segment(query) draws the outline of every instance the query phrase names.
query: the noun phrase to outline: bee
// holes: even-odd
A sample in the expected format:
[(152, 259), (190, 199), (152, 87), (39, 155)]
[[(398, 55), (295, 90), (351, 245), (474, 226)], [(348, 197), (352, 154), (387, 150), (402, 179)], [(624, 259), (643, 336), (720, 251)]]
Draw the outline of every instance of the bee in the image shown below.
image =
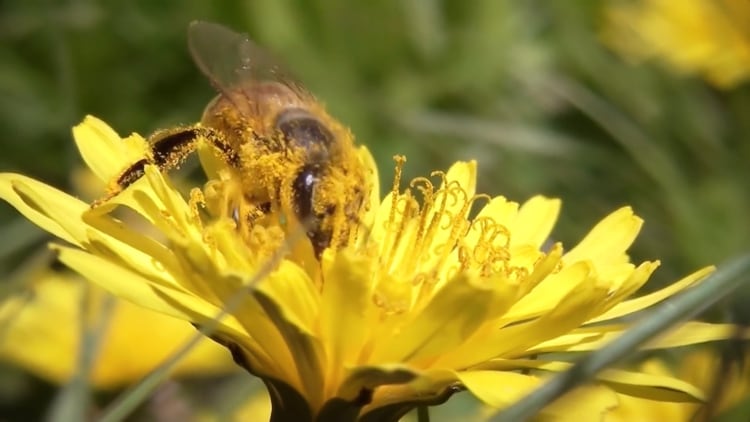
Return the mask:
[(115, 195), (143, 176), (146, 164), (155, 165), (164, 172), (178, 167), (203, 143), (230, 169), (228, 178), (235, 188), (226, 209), (240, 231), (273, 217), (302, 224), (317, 258), (328, 246), (345, 244), (349, 235), (346, 222), (355, 218), (364, 206), (367, 192), (366, 169), (355, 146), (351, 132), (328, 114), (322, 104), (299, 83), (286, 73), (277, 61), (247, 37), (217, 24), (198, 21), (190, 23), (188, 31), (188, 46), (195, 63), (219, 93), (207, 106), (199, 124), (158, 131), (149, 137), (150, 154), (129, 166), (110, 185), (110, 196)]

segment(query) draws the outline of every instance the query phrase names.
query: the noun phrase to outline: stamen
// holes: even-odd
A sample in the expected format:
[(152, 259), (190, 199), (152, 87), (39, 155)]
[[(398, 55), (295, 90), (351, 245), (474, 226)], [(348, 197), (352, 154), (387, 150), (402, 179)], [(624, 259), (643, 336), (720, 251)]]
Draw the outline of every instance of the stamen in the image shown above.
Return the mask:
[[(392, 245), (394, 236), (397, 240), (399, 238), (400, 230), (396, 231), (392, 226), (395, 221), (396, 215), (398, 211), (398, 203), (400, 199), (400, 195), (399, 192), (403, 166), (406, 161), (406, 157), (399, 155), (393, 157), (395, 162), (394, 177), (391, 193), (391, 209), (387, 221), (384, 222), (384, 226), (383, 228), (385, 233), (383, 249), (383, 255), (388, 257), (387, 260), (392, 262), (392, 254), (396, 246)], [(402, 224), (404, 219), (402, 219)]]
[(193, 188), (190, 192), (190, 197), (188, 202), (191, 213), (192, 220), (202, 231), (203, 227), (200, 210), (206, 208), (206, 201), (202, 190), (198, 188)]

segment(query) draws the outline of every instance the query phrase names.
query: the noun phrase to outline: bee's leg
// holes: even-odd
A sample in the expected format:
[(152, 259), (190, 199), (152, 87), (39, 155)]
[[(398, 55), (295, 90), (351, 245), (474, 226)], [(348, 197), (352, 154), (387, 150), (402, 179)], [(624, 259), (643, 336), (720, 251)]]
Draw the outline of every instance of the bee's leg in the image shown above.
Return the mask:
[(111, 182), (107, 189), (107, 195), (94, 203), (94, 206), (117, 194), (142, 177), (145, 171), (145, 166), (149, 164), (157, 166), (161, 171), (168, 171), (179, 167), (185, 160), (197, 147), (199, 140), (203, 139), (218, 150), (230, 165), (238, 165), (239, 159), (236, 153), (223, 137), (210, 127), (192, 126), (159, 131), (150, 136), (148, 140), (151, 145), (151, 150), (149, 155), (137, 161), (128, 167), (117, 177)]
[(162, 171), (167, 171), (179, 167), (190, 154), (195, 151), (199, 139), (203, 138), (220, 153), (229, 165), (237, 166), (239, 159), (236, 153), (223, 137), (210, 127), (196, 126), (190, 127), (173, 129), (157, 132), (148, 138), (152, 146), (153, 164), (157, 165)]

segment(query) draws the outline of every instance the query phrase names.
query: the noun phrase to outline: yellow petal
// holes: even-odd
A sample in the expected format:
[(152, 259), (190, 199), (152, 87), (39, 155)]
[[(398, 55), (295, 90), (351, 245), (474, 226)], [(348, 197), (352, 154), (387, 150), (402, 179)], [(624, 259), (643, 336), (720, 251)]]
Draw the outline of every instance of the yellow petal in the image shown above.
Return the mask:
[(499, 408), (504, 408), (520, 399), (533, 390), (541, 384), (539, 378), (533, 376), (512, 372), (484, 370), (473, 370), (471, 371), (462, 371), (456, 372), (456, 376), (461, 382), (472, 394), (485, 403), (491, 406)]
[[(376, 213), (380, 202), (380, 183), (377, 166), (373, 157), (369, 150), (363, 146), (358, 149), (358, 155), (367, 170), (366, 179), (366, 183), (372, 188), (366, 201), (369, 205), (361, 219), (364, 227), (371, 228), (374, 222)], [(368, 236), (361, 236), (360, 240), (364, 241)]]
[(666, 349), (721, 340), (726, 340), (734, 338), (746, 339), (750, 338), (750, 331), (747, 327), (741, 328), (733, 324), (714, 324), (698, 322), (687, 322), (669, 331), (663, 335), (645, 345), (643, 349)]
[(549, 310), (554, 308), (560, 302), (585, 279), (590, 276), (591, 270), (589, 263), (585, 262), (578, 262), (573, 265), (565, 267), (560, 271), (556, 273), (548, 275), (532, 290), (525, 296), (518, 301), (507, 313), (503, 319), (509, 321), (518, 320), (523, 320), (543, 314)]
[[(609, 295), (601, 305), (599, 312), (606, 313), (607, 311), (621, 303), (623, 299), (630, 296), (638, 290), (641, 286), (647, 282), (650, 276), (659, 266), (660, 262), (645, 262), (635, 268), (630, 264), (617, 265), (610, 267), (613, 271), (609, 275), (609, 280), (600, 275), (600, 279), (605, 278), (604, 284), (609, 283)], [(597, 321), (599, 318), (592, 318), (591, 322)], [(619, 267), (616, 271), (614, 267)], [(620, 275), (615, 273), (620, 271)]]
[(86, 239), (83, 225), (81, 221), (81, 214), (89, 208), (88, 204), (78, 200), (56, 189), (30, 178), (21, 175), (3, 172), (0, 176), (0, 197), (18, 210), (21, 214), (41, 228), (59, 238), (77, 246)]
[(148, 143), (137, 134), (123, 140), (115, 131), (102, 121), (92, 116), (86, 116), (83, 122), (73, 128), (73, 135), (79, 151), (87, 166), (95, 173), (98, 178), (106, 183), (111, 181), (118, 176), (129, 165), (143, 158), (148, 153)]
[[(260, 291), (253, 291), (253, 296), (258, 302), (283, 338), (292, 359), (292, 364), (296, 369), (298, 375), (297, 379), (291, 378), (299, 384), (291, 386), (299, 388), (314, 412), (320, 409), (324, 400), (323, 379), (324, 351), (319, 339), (314, 336), (304, 332), (288, 318), (286, 309), (281, 308), (272, 298)], [(278, 352), (286, 351), (279, 347)]]
[(652, 293), (619, 303), (605, 313), (592, 320), (592, 322), (609, 320), (634, 313), (643, 309), (647, 308), (668, 298), (701, 280), (708, 276), (716, 268), (711, 266), (701, 269), (666, 287)]
[(706, 400), (703, 392), (694, 386), (677, 378), (641, 373), (613, 370), (606, 370), (597, 376), (598, 379), (618, 392), (630, 396), (654, 400), (674, 402), (698, 402)]
[(519, 296), (521, 297), (534, 289), (548, 277), (550, 277), (554, 270), (558, 267), (563, 253), (561, 244), (557, 243), (552, 245), (548, 253), (540, 259), (535, 260), (532, 273), (523, 279)]
[(557, 399), (549, 405), (542, 409), (538, 417), (533, 420), (538, 421), (573, 422), (585, 422), (589, 421), (594, 422), (613, 422), (604, 416), (609, 414), (610, 410), (618, 406), (623, 399), (628, 397), (620, 395), (611, 389), (601, 385), (583, 385), (565, 394)]
[(528, 350), (537, 344), (564, 334), (580, 326), (588, 319), (590, 310), (600, 303), (606, 294), (605, 290), (597, 286), (595, 280), (587, 278), (583, 280), (561, 300), (557, 306), (538, 318), (527, 322), (523, 322), (501, 328), (496, 330), (482, 331), (482, 336), (474, 336), (470, 341), (462, 345), (463, 351), (459, 356), (451, 355), (454, 367), (463, 367), (475, 365), (490, 359), (506, 356), (514, 356), (526, 354)]
[[(673, 329), (644, 345), (641, 350), (666, 349), (729, 339), (734, 337), (743, 338), (750, 338), (750, 330), (740, 329), (736, 326), (731, 324), (713, 324), (697, 322), (687, 322)], [(557, 351), (576, 352), (591, 351), (599, 349), (624, 333), (631, 326), (619, 324), (617, 325), (602, 325), (576, 330), (566, 335), (541, 344), (530, 349), (530, 353), (536, 352), (540, 353)]]
[[(83, 281), (77, 278), (46, 272), (40, 279), (34, 281), (33, 297), (27, 301), (20, 298), (12, 298), (0, 305), (0, 320), (7, 330), (0, 345), (0, 354), (41, 376), (56, 383), (64, 383), (71, 379), (77, 371), (83, 316), (93, 320), (94, 327), (102, 327), (104, 331), (99, 341), (100, 345), (88, 380), (97, 388), (108, 388), (125, 385), (137, 381), (160, 364), (197, 333), (189, 323), (152, 312), (123, 301), (115, 301), (110, 312), (104, 312), (101, 305), (112, 298), (94, 287), (89, 293), (91, 306), (82, 306), (81, 298), (84, 292)], [(226, 372), (234, 367), (227, 350), (205, 338), (172, 368), (173, 374), (209, 374)], [(22, 305), (20, 312), (11, 312), (14, 305)], [(138, 353), (133, 353), (133, 344), (138, 344)], [(103, 326), (100, 318), (109, 317)]]
[(284, 260), (274, 272), (257, 284), (257, 288), (273, 298), (276, 303), (285, 310), (287, 318), (306, 333), (311, 334), (315, 331), (314, 326), (321, 310), (320, 295), (315, 285), (306, 273), (299, 266), (292, 262)]
[(635, 239), (643, 223), (642, 219), (634, 215), (631, 207), (623, 207), (607, 216), (590, 231), (579, 244), (562, 257), (565, 263), (571, 263), (581, 260), (592, 260), (597, 266), (626, 261), (625, 252)]
[[(158, 312), (188, 321), (201, 322), (212, 319), (219, 314), (220, 309), (197, 297), (175, 286), (168, 287), (154, 283), (133, 272), (102, 258), (77, 249), (57, 245), (53, 247), (58, 253), (59, 260), (99, 286), (117, 296)], [(227, 317), (220, 322), (221, 331), (238, 332), (242, 330), (236, 320), (232, 317)]]
[(184, 243), (189, 239), (194, 239), (196, 244), (204, 244), (201, 229), (197, 226), (192, 209), (177, 189), (164, 176), (155, 166), (147, 165), (144, 169), (144, 176), (132, 184), (125, 190), (116, 196), (108, 200), (106, 204), (101, 205), (91, 210), (93, 215), (101, 215), (109, 213), (118, 204), (128, 207), (147, 220), (172, 241)]
[(557, 220), (562, 202), (558, 199), (551, 199), (541, 196), (534, 196), (522, 205), (515, 220), (510, 228), (512, 234), (511, 239), (511, 246), (523, 245), (524, 244), (532, 245), (539, 249), (548, 238), (553, 227)]
[[(499, 196), (493, 198), (490, 202), (483, 207), (478, 214), (476, 220), (485, 217), (491, 218), (498, 224), (505, 226), (506, 228), (511, 229), (512, 225), (516, 219), (519, 207), (519, 203), (508, 201), (505, 197)], [(476, 243), (471, 241), (467, 241), (467, 243)]]
[[(376, 207), (373, 223), (371, 228), (370, 237), (375, 244), (381, 245), (382, 248), (386, 243), (386, 238), (390, 231), (385, 229), (390, 225), (391, 214), (393, 213), (393, 192), (389, 192), (377, 208)], [(367, 240), (367, 236), (365, 236), (364, 244)]]
[(426, 307), (416, 317), (413, 321), (407, 323), (402, 330), (387, 342), (381, 342), (373, 353), (372, 360), (377, 362), (410, 361), (433, 358), (453, 349), (464, 342), (484, 321), (489, 305), (495, 301), (494, 295), (495, 291), (489, 287), (475, 282), (465, 274), (461, 274), (447, 283), (438, 291)]
[(351, 254), (346, 249), (336, 254), (333, 262), (323, 261), (323, 273), (324, 281), (320, 308), (321, 338), (326, 348), (329, 371), (326, 380), (338, 380), (342, 378), (344, 367), (354, 365), (367, 335), (367, 323), (365, 313), (371, 301), (372, 290), (369, 281), (372, 277), (370, 260)]
[(166, 246), (149, 237), (145, 236), (115, 220), (108, 217), (85, 212), (82, 219), (92, 228), (86, 233), (89, 241), (87, 247), (100, 255), (105, 255), (112, 259), (117, 259), (139, 273), (155, 280), (160, 280), (168, 284), (177, 284), (176, 278), (182, 275), (179, 263), (170, 249)]
[(460, 185), (467, 194), (467, 198), (471, 198), (475, 194), (476, 188), (476, 178), (477, 166), (476, 161), (460, 161), (453, 164), (446, 173), (445, 180), (447, 183), (456, 182)]
[[(587, 344), (594, 343), (599, 344), (599, 349), (604, 344), (598, 341), (607, 335), (610, 325), (605, 328), (596, 327), (596, 329), (591, 327), (575, 329), (570, 332), (546, 341), (540, 343), (534, 346), (529, 349), (529, 354), (562, 352), (570, 350), (583, 344)], [(612, 325), (612, 330), (619, 332), (622, 327), (615, 328)]]
[[(679, 402), (697, 402), (705, 399), (703, 392), (687, 382), (669, 376), (611, 369), (607, 369), (597, 374), (596, 379), (604, 383), (620, 393), (647, 399)], [(531, 369), (554, 372), (562, 372), (569, 369), (574, 365), (568, 362), (520, 359), (498, 360), (485, 363), (478, 367), (483, 370), (493, 370), (504, 371), (522, 369)]]

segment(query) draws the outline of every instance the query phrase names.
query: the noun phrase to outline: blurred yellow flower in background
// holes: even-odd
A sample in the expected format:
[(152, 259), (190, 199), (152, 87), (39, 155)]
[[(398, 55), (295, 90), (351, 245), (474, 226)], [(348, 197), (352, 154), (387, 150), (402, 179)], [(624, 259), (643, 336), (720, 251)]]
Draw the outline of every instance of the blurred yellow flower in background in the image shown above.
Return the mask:
[(637, 0), (633, 1), (612, 1), (605, 13), (605, 25), (602, 35), (605, 42), (628, 59), (635, 61), (655, 58), (663, 61), (677, 72), (685, 74), (699, 74), (721, 88), (730, 88), (745, 81), (750, 75), (750, 2), (743, 0)]
[[(33, 222), (72, 245), (54, 245), (62, 262), (114, 294), (154, 310), (200, 325), (210, 324), (220, 315), (213, 338), (230, 349), (237, 363), (263, 380), (271, 394), (274, 417), (298, 420), (396, 420), (417, 406), (440, 403), (464, 388), (491, 406), (503, 408), (542, 383), (546, 373), (564, 371), (571, 365), (559, 359), (561, 353), (594, 351), (629, 328), (619, 319), (645, 309), (700, 281), (713, 269), (702, 269), (665, 288), (638, 298), (629, 298), (645, 284), (659, 262), (631, 263), (627, 254), (643, 223), (627, 206), (611, 213), (595, 226), (578, 245), (564, 253), (562, 244), (545, 245), (559, 213), (560, 201), (538, 196), (522, 204), (476, 193), (476, 163), (458, 162), (446, 172), (412, 180), (406, 189), (401, 189), (402, 158), (398, 158), (392, 190), (380, 201), (377, 171), (367, 149), (360, 149), (360, 159), (372, 169), (369, 207), (354, 221), (339, 221), (335, 231), (348, 234), (347, 241), (324, 251), (318, 261), (307, 238), (298, 235), (286, 215), (268, 219), (279, 223), (237, 230), (230, 214), (231, 188), (222, 177), (210, 179), (202, 191), (192, 190), (188, 200), (157, 167), (145, 166), (144, 176), (115, 196), (95, 207), (18, 173), (0, 175), (0, 195)], [(700, 401), (705, 395), (698, 388), (675, 377), (610, 369), (600, 374), (596, 400), (581, 402), (575, 414), (596, 416), (616, 405), (620, 394), (669, 401)], [(146, 148), (144, 139), (135, 134), (123, 140), (103, 122), (90, 117), (74, 129), (74, 137), (85, 162), (102, 181), (111, 180)], [(728, 338), (734, 327), (693, 322), (684, 325), (648, 345), (654, 349)], [(118, 215), (127, 210), (159, 233), (154, 237), (121, 222)], [(209, 175), (227, 174), (226, 163), (214, 161)], [(225, 315), (221, 311), (231, 302), (240, 302)], [(475, 214), (472, 207), (485, 203)], [(278, 251), (287, 251), (276, 261)]]
[[(708, 394), (716, 394), (706, 398), (708, 403), (694, 403), (658, 401), (624, 395), (619, 396), (617, 405), (605, 412), (599, 420), (603, 422), (625, 422), (629, 421), (658, 422), (668, 421), (683, 422), (711, 420), (745, 400), (750, 399), (750, 367), (746, 361), (731, 361), (728, 367), (722, 369), (722, 365), (727, 363), (717, 350), (704, 348), (692, 351), (680, 359), (675, 371), (665, 361), (655, 358), (646, 361), (641, 367), (642, 372), (662, 376), (675, 376), (700, 388)], [(581, 400), (589, 399), (585, 392), (577, 391), (575, 395), (565, 396), (556, 402), (561, 413), (574, 413)], [(705, 415), (705, 411), (710, 411), (711, 415)], [(743, 356), (747, 359), (747, 353)]]
[[(101, 329), (88, 380), (91, 385), (99, 389), (119, 388), (138, 381), (170, 356), (195, 333), (195, 329), (185, 322), (114, 298), (96, 286), (86, 286), (79, 276), (47, 270), (31, 283), (31, 290), (5, 300), (0, 306), (0, 359), (13, 363), (52, 383), (63, 384), (71, 380), (80, 369), (79, 364), (84, 329)], [(232, 371), (234, 366), (227, 351), (208, 340), (203, 340), (172, 368), (172, 376), (205, 376), (226, 374)]]

